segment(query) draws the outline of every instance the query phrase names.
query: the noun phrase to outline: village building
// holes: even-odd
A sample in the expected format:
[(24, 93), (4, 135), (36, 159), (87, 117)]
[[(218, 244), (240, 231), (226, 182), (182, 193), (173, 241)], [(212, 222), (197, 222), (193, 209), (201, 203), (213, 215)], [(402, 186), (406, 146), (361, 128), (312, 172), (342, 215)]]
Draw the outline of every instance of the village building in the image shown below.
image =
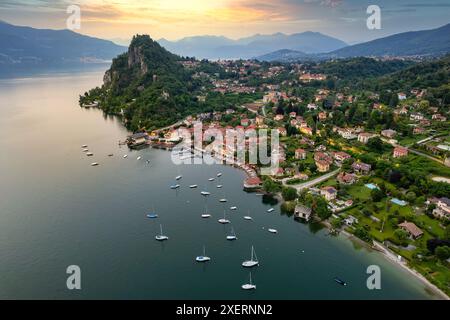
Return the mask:
[(446, 197), (441, 197), (443, 198), (432, 198), (427, 201), (430, 203), (432, 203), (436, 205), (436, 207), (433, 211), (433, 215), (437, 218), (442, 219), (450, 219), (450, 199)]
[(408, 155), (408, 149), (403, 147), (398, 146), (394, 148), (393, 153), (393, 157), (396, 158), (403, 157)]
[(306, 159), (306, 151), (303, 149), (296, 149), (295, 152), (295, 159), (299, 160), (303, 160)]
[(285, 136), (287, 135), (287, 131), (286, 128), (282, 127), (280, 127), (275, 130), (279, 130), (278, 131), (281, 136)]
[(339, 173), (337, 177), (337, 181), (342, 184), (346, 184), (349, 185), (355, 183), (357, 180), (357, 178), (355, 174), (342, 172), (340, 173)]
[(312, 209), (303, 205), (297, 204), (294, 211), (294, 216), (295, 218), (299, 218), (304, 220), (309, 221), (311, 217), (312, 213)]
[(386, 129), (381, 131), (381, 135), (385, 137), (390, 138), (390, 139), (394, 137), (397, 133), (395, 130), (390, 129)]
[(376, 136), (376, 135), (370, 133), (364, 132), (358, 134), (358, 141), (364, 144), (368, 143), (368, 141), (372, 138)]
[(423, 235), (423, 231), (414, 224), (415, 223), (405, 221), (405, 222), (402, 223), (398, 225), (399, 227), (408, 232), (410, 236), (414, 239), (418, 239), (419, 238)]
[(275, 115), (274, 120), (276, 121), (280, 121), (284, 119), (284, 115), (280, 114), (276, 114), (278, 115)]
[(361, 162), (354, 162), (351, 167), (355, 173), (362, 175), (366, 175), (370, 173), (371, 169), (371, 166), (372, 165)]
[(327, 201), (331, 201), (337, 198), (337, 191), (334, 187), (330, 186), (327, 186), (320, 189), (320, 195), (324, 197)]
[(255, 189), (261, 187), (262, 182), (260, 178), (258, 177), (250, 177), (245, 180), (244, 181), (244, 188), (247, 189)]
[(315, 163), (319, 172), (326, 172), (330, 170), (330, 163), (322, 160), (316, 160)]

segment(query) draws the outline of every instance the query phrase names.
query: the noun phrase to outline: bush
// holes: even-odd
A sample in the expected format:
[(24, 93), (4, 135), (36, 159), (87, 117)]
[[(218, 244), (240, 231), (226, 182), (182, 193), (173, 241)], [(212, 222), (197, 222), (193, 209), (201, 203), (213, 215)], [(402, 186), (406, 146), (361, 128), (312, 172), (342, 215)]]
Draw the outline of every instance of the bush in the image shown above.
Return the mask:
[(293, 188), (289, 187), (286, 187), (282, 189), (282, 195), (284, 200), (287, 201), (291, 201), (296, 199), (297, 197), (297, 190)]

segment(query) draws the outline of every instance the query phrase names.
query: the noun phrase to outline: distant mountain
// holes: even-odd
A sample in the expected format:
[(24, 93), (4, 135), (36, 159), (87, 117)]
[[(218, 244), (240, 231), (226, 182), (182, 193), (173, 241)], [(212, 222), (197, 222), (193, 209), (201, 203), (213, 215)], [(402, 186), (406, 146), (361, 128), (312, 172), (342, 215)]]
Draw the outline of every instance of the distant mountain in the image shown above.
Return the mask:
[(308, 60), (312, 58), (312, 56), (300, 51), (286, 49), (282, 49), (267, 54), (256, 57), (256, 59), (260, 61), (277, 62), (291, 62), (300, 60), (309, 59)]
[(233, 40), (225, 37), (211, 36), (200, 36), (184, 38), (174, 42), (163, 39), (159, 40), (160, 44), (171, 52), (181, 55), (199, 58), (216, 59), (245, 59), (257, 57), (277, 50), (286, 49), (311, 53), (328, 52), (345, 47), (347, 44), (341, 40), (315, 32), (305, 32), (288, 35), (281, 33), (277, 33), (270, 35), (263, 35), (259, 34), (249, 37)]
[(119, 54), (126, 51), (126, 47), (119, 46), (110, 41), (104, 40), (82, 35), (68, 30), (57, 30), (37, 29), (29, 27), (16, 26), (0, 21), (0, 70), (9, 71), (32, 68), (64, 66), (72, 66), (76, 64), (84, 65), (83, 64), (108, 61)]
[(330, 53), (337, 57), (376, 56), (404, 56), (425, 55), (436, 56), (445, 54), (450, 52), (450, 24), (436, 29), (420, 31), (402, 33), (360, 44), (349, 46)]

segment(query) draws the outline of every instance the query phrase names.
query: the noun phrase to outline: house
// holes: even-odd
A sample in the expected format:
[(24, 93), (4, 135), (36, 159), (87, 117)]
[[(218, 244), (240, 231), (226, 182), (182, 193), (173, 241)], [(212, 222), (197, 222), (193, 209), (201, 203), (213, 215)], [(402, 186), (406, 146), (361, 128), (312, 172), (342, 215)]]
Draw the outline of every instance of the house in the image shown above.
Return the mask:
[(369, 174), (371, 170), (371, 166), (372, 165), (361, 162), (354, 162), (351, 167), (355, 173), (365, 175)]
[(321, 160), (316, 160), (315, 163), (319, 172), (326, 172), (330, 170), (330, 164), (328, 162)]
[(306, 151), (303, 149), (296, 149), (295, 152), (295, 159), (299, 159), (303, 160), (306, 159)]
[(308, 135), (311, 135), (309, 136), (313, 135), (313, 130), (309, 127), (301, 127), (300, 130), (301, 133)]
[(423, 231), (414, 224), (415, 223), (405, 221), (405, 222), (402, 223), (398, 225), (399, 227), (408, 232), (413, 239), (417, 239), (421, 237), (423, 235)]
[(258, 188), (261, 186), (262, 182), (260, 178), (258, 177), (250, 177), (245, 180), (244, 181), (244, 189), (253, 189)]
[(325, 112), (319, 112), (318, 117), (319, 121), (323, 121), (327, 119), (327, 113)]
[(284, 127), (281, 127), (277, 128), (278, 131), (281, 136), (285, 136), (287, 135), (287, 131)]
[(297, 115), (296, 112), (290, 112), (289, 115), (290, 118), (296, 118)]
[(355, 174), (342, 172), (340, 173), (339, 173), (337, 177), (337, 181), (342, 184), (352, 184), (356, 182), (357, 178)]
[(426, 131), (425, 130), (423, 127), (415, 127), (413, 130), (413, 134), (415, 135), (422, 134)]
[(345, 139), (349, 140), (356, 139), (357, 137), (353, 132), (353, 130), (349, 128), (338, 128), (337, 130), (338, 134), (342, 136)]
[(365, 144), (372, 138), (376, 136), (376, 135), (369, 133), (363, 132), (358, 134), (358, 141), (364, 144)]
[(317, 110), (318, 108), (318, 106), (316, 104), (310, 103), (307, 105), (307, 109), (311, 111), (312, 110)]
[(349, 215), (344, 221), (345, 224), (349, 226), (351, 226), (355, 224), (358, 224), (358, 219), (351, 215)]
[(264, 124), (264, 118), (261, 116), (257, 116), (255, 120), (255, 122), (257, 125), (261, 125)]
[(441, 218), (450, 219), (450, 199), (446, 197), (441, 197), (443, 198), (433, 198), (429, 199), (429, 203), (433, 203), (437, 206), (436, 207), (433, 211), (433, 215), (437, 218)]
[(396, 131), (391, 129), (386, 129), (388, 130), (383, 130), (381, 131), (381, 135), (385, 137), (390, 138), (390, 139), (394, 137), (397, 133)]
[(285, 115), (279, 114), (277, 114), (274, 118), (275, 121), (279, 121), (283, 120), (284, 116)]
[(294, 217), (297, 218), (303, 219), (307, 221), (309, 221), (311, 217), (312, 212), (311, 208), (298, 204), (295, 208), (294, 213)]
[(131, 147), (135, 147), (140, 146), (146, 143), (148, 135), (148, 134), (144, 132), (142, 133), (136, 133), (128, 137), (128, 145)]
[(432, 120), (441, 121), (443, 122), (447, 120), (448, 119), (444, 116), (440, 114), (433, 114), (432, 116)]
[(309, 176), (307, 174), (303, 173), (299, 173), (295, 175), (294, 178), (297, 179), (305, 181), (308, 180)]
[(405, 100), (407, 99), (406, 94), (401, 92), (402, 93), (398, 93), (398, 98), (400, 101)]
[(334, 187), (330, 186), (326, 186), (326, 187), (321, 188), (320, 193), (321, 196), (325, 197), (326, 200), (329, 201), (336, 199), (337, 195), (337, 191)]
[(344, 152), (341, 151), (333, 153), (333, 156), (337, 163), (341, 163), (348, 159), (352, 158), (351, 157), (350, 155)]
[(394, 148), (393, 153), (393, 157), (396, 158), (397, 158), (409, 155), (408, 154), (408, 149), (404, 147), (402, 147), (398, 146)]
[(241, 119), (241, 122), (240, 122), (242, 126), (248, 126), (250, 124), (250, 120), (246, 118)]

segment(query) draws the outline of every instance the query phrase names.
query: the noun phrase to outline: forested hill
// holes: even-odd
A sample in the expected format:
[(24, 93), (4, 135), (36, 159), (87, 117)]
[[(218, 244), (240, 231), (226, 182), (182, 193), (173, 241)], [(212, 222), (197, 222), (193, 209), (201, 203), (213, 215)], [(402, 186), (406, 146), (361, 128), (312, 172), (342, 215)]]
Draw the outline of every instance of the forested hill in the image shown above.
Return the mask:
[(135, 130), (142, 127), (150, 127), (161, 126), (175, 122), (183, 112), (190, 107), (195, 107), (195, 103), (188, 91), (193, 90), (190, 75), (179, 62), (181, 58), (167, 51), (147, 35), (137, 35), (133, 39), (127, 52), (114, 59), (110, 69), (105, 73), (103, 86), (92, 90), (80, 98), (80, 103), (87, 103), (96, 100), (104, 111), (111, 114), (123, 113), (125, 121), (129, 127)]

